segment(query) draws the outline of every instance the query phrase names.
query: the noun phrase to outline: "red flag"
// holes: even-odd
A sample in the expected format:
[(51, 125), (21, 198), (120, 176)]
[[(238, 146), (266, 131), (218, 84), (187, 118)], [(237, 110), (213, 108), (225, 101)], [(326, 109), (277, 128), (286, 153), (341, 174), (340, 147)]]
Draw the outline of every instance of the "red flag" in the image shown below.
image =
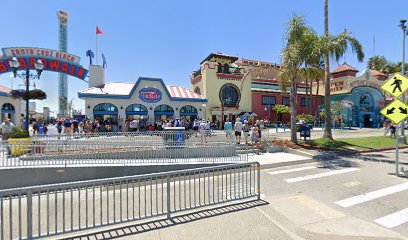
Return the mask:
[(103, 33), (99, 27), (97, 25), (96, 28), (96, 33), (97, 35), (100, 34), (98, 35), (103, 35)]

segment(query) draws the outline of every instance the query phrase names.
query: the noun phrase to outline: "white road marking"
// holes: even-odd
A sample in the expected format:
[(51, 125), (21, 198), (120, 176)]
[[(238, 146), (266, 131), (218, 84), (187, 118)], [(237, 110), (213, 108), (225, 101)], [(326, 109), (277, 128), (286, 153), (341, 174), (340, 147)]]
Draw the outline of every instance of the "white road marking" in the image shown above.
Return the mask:
[(282, 174), (287, 173), (302, 171), (311, 169), (315, 169), (318, 167), (314, 166), (309, 166), (305, 167), (295, 168), (290, 169), (274, 171), (268, 172), (269, 174), (274, 175)]
[(291, 183), (303, 181), (313, 179), (330, 176), (332, 175), (336, 175), (355, 171), (360, 170), (359, 168), (344, 168), (346, 169), (337, 170), (333, 170), (331, 171), (318, 174), (310, 175), (305, 175), (307, 176), (293, 178), (285, 179), (286, 182)]
[(376, 199), (382, 197), (392, 194), (400, 192), (408, 189), (408, 182), (404, 183), (385, 188), (370, 192), (359, 195), (349, 198), (335, 202), (337, 204), (345, 208)]
[(408, 222), (408, 208), (405, 209), (386, 216), (376, 219), (375, 222), (384, 226), (388, 228), (392, 228), (400, 225), (404, 223)]

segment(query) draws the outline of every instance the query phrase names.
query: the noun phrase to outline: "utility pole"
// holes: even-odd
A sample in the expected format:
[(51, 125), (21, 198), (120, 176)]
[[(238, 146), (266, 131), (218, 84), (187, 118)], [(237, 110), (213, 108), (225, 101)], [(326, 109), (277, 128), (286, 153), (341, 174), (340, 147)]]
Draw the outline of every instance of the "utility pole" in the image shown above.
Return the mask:
[[(407, 33), (407, 28), (405, 24), (407, 21), (406, 19), (402, 19), (401, 21), (400, 19), (400, 23), (399, 27), (401, 28), (402, 32), (402, 56), (401, 73), (404, 77), (405, 75), (405, 37)], [(404, 120), (401, 124), (401, 137), (403, 141), (403, 143), (406, 143), (405, 128), (405, 122)], [(402, 102), (406, 103), (406, 100), (405, 93), (403, 93), (402, 98)]]

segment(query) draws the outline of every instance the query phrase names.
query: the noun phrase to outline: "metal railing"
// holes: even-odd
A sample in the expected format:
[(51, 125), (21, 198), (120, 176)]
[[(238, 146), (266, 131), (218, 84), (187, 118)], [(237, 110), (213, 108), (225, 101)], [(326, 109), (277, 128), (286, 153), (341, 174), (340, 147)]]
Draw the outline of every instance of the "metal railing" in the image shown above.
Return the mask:
[[(162, 143), (168, 139), (174, 138), (178, 135), (183, 134), (185, 139), (186, 143), (197, 143), (202, 141), (201, 136), (202, 135), (200, 131), (193, 131), (191, 130), (182, 132), (172, 131), (147, 131), (125, 132), (108, 132), (86, 133), (67, 133), (52, 135), (38, 135), (32, 136), (33, 139), (38, 140), (82, 140), (115, 141), (129, 141), (129, 140), (142, 142), (149, 143)], [(212, 142), (226, 142), (227, 139), (224, 131), (217, 131), (209, 130), (205, 132), (206, 139), (203, 141)]]
[(57, 184), (28, 187), (17, 189), (0, 190), (0, 239), (30, 239), (66, 233), (109, 225), (159, 216), (170, 218), (172, 214), (201, 207), (250, 198), (260, 199), (260, 166), (258, 162), (253, 162), (242, 164), (234, 164), (144, 175), (122, 177)]
[(40, 167), (65, 167), (83, 165), (92, 165), (109, 166), (113, 165), (122, 166), (126, 165), (147, 164), (188, 163), (221, 163), (244, 162), (248, 161), (248, 152), (243, 149), (238, 149), (232, 145), (227, 146), (219, 145), (182, 146), (150, 145), (141, 146), (133, 142), (100, 142), (96, 141), (78, 142), (65, 142), (61, 141), (49, 142), (15, 143), (9, 143), (3, 140), (0, 147), (0, 168), (29, 167), (37, 166)]

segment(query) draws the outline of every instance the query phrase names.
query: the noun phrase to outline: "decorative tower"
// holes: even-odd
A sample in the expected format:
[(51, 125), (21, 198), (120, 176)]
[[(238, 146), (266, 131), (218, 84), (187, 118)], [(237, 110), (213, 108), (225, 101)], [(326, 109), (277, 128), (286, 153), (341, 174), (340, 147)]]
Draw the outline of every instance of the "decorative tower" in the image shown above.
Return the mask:
[[(67, 41), (68, 29), (67, 31), (68, 24), (68, 13), (67, 13), (60, 10), (58, 12), (57, 10), (58, 22), (58, 50), (62, 52), (67, 52)], [(58, 89), (59, 95), (58, 102), (59, 106), (59, 110), (58, 112), (59, 116), (64, 116), (68, 113), (67, 111), (68, 107), (67, 103), (68, 93), (67, 79), (67, 75), (62, 73), (59, 73)]]

